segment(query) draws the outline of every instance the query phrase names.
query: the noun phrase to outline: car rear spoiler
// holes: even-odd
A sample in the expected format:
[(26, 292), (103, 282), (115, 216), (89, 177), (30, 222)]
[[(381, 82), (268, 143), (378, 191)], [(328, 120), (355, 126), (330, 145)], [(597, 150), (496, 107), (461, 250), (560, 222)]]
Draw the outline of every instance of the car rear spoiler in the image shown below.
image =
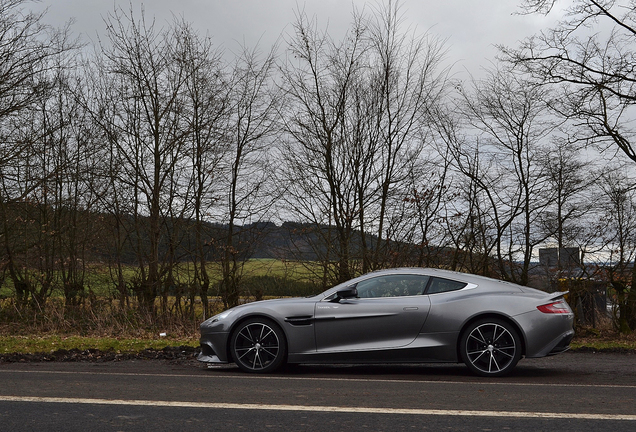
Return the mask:
[(556, 300), (560, 298), (565, 298), (565, 296), (570, 292), (568, 291), (562, 291), (564, 292), (559, 292), (549, 293), (548, 297), (547, 298), (551, 300)]

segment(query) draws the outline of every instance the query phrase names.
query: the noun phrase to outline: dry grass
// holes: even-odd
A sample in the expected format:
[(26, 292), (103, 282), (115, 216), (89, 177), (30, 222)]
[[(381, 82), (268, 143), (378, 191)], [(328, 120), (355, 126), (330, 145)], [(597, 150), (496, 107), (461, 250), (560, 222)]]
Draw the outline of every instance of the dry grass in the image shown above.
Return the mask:
[[(174, 302), (164, 307), (159, 302), (154, 313), (141, 311), (135, 304), (121, 306), (117, 300), (97, 299), (72, 308), (66, 307), (62, 299), (49, 299), (44, 310), (31, 307), (18, 307), (12, 299), (0, 300), (0, 336), (52, 335), (136, 339), (156, 339), (160, 333), (167, 333), (177, 338), (193, 339), (198, 333), (198, 327), (205, 317), (200, 303), (193, 305), (181, 304), (177, 306)], [(217, 301), (212, 304), (212, 314), (221, 310), (221, 303)]]

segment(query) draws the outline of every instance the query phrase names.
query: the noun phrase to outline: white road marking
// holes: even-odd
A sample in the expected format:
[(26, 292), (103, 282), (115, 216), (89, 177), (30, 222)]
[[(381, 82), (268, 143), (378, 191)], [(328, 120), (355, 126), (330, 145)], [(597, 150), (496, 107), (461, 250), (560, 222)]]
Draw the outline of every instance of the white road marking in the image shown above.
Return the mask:
[(528, 383), (512, 382), (500, 380), (474, 381), (420, 380), (385, 379), (345, 378), (311, 377), (287, 376), (269, 376), (252, 374), (230, 375), (217, 375), (207, 374), (203, 375), (187, 374), (136, 373), (116, 372), (59, 371), (47, 370), (34, 370), (0, 369), (0, 373), (55, 374), (89, 375), (94, 376), (120, 376), (143, 377), (164, 377), (187, 378), (210, 379), (243, 379), (266, 380), (295, 381), (325, 381), (348, 382), (381, 383), (436, 384), (463, 385), (498, 386), (498, 385), (527, 387), (600, 388), (636, 389), (636, 385), (585, 384), (534, 383)]
[(493, 417), (504, 418), (566, 419), (573, 420), (601, 420), (624, 421), (636, 421), (636, 415), (610, 414), (596, 414), (545, 412), (486, 411), (468, 410), (414, 409), (404, 409), (373, 407), (346, 407), (287, 405), (218, 403), (171, 401), (95, 399), (75, 398), (37, 397), (11, 396), (0, 396), (0, 402), (56, 403), (73, 404), (113, 405), (191, 408), (220, 409), (256, 410), (345, 413), (383, 414), (404, 415), (441, 416)]

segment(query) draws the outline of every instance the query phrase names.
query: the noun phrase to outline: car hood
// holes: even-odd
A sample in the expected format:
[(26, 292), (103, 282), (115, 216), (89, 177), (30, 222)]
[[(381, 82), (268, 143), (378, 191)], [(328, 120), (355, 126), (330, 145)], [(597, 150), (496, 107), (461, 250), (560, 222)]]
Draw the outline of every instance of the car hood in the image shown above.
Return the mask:
[(230, 309), (236, 311), (241, 311), (245, 309), (257, 308), (268, 307), (272, 305), (291, 304), (310, 301), (312, 300), (317, 301), (321, 299), (323, 295), (316, 295), (318, 296), (304, 297), (297, 297), (285, 298), (262, 300), (256, 301), (243, 304)]

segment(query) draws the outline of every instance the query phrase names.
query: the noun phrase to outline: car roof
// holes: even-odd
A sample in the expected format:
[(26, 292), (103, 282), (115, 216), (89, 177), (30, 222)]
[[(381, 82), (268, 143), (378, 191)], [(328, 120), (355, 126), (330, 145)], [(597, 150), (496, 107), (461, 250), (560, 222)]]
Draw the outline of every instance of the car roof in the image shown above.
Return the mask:
[(484, 276), (477, 275), (455, 271), (442, 269), (432, 268), (408, 267), (404, 267), (400, 268), (394, 268), (378, 270), (361, 276), (361, 277), (372, 276), (396, 274), (416, 274), (441, 277), (458, 280), (464, 282), (473, 283), (478, 285), (491, 284), (502, 284), (522, 288), (519, 285), (509, 282)]
[(385, 275), (409, 275), (407, 274), (431, 276), (450, 279), (473, 284), (484, 287), (486, 286), (503, 288), (504, 287), (524, 290), (522, 286), (509, 282), (483, 276), (449, 270), (433, 268), (409, 267), (401, 267), (399, 268), (393, 268), (377, 270), (360, 276), (335, 286), (321, 293), (326, 296), (333, 294), (336, 290), (346, 286), (360, 282), (369, 278)]

